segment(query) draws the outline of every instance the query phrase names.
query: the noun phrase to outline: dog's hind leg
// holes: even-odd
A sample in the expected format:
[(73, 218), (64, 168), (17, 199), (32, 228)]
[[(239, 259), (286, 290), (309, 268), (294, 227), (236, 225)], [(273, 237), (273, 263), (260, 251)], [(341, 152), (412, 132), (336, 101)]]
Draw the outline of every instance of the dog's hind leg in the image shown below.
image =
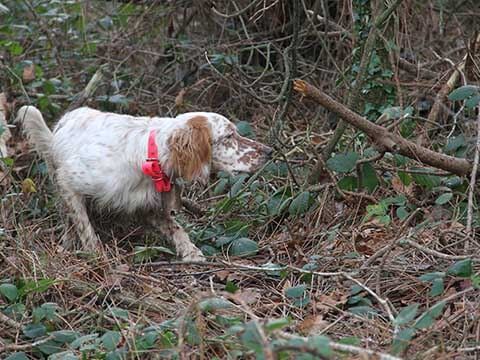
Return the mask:
[(60, 192), (63, 198), (69, 214), (72, 219), (83, 249), (86, 250), (99, 250), (101, 246), (100, 240), (95, 232), (89, 219), (83, 196), (82, 196), (71, 190), (69, 186), (59, 181)]

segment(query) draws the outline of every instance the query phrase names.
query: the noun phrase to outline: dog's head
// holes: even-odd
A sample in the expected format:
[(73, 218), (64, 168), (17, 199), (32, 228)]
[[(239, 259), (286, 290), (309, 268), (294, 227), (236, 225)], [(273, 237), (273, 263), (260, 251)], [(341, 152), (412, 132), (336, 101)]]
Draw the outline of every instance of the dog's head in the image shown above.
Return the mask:
[(185, 125), (174, 131), (167, 141), (170, 151), (168, 166), (179, 176), (188, 181), (196, 180), (207, 181), (210, 170), (219, 171), (225, 171), (229, 173), (243, 172), (252, 173), (261, 167), (270, 157), (273, 149), (262, 144), (239, 135), (234, 124), (221, 115), (213, 113), (191, 113), (181, 115), (177, 117), (185, 121)]

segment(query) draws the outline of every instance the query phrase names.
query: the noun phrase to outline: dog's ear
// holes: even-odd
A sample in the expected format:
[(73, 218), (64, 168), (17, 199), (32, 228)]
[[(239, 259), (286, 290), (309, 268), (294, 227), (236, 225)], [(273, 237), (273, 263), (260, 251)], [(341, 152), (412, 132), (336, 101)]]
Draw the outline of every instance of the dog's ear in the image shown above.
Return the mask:
[(207, 119), (202, 116), (197, 116), (188, 120), (186, 127), (175, 131), (168, 140), (168, 144), (170, 149), (170, 154), (168, 162), (168, 167), (174, 171), (176, 175), (181, 177), (185, 180), (190, 181), (195, 180), (206, 181), (209, 175), (212, 149), (212, 144), (211, 131)]

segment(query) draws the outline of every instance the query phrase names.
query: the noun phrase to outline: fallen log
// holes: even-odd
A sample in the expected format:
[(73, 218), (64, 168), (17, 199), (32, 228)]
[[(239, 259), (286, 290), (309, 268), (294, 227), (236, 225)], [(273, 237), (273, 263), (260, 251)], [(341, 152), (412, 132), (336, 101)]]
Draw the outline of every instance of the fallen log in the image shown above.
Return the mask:
[(298, 79), (294, 81), (294, 90), (298, 92), (304, 96), (314, 100), (323, 107), (339, 115), (345, 121), (356, 128), (362, 131), (372, 140), (374, 144), (380, 151), (385, 152), (397, 153), (415, 160), (427, 165), (447, 171), (460, 176), (470, 175), (473, 164), (466, 160), (443, 154), (436, 152), (414, 143), (391, 131), (368, 120), (349, 109), (320, 90), (312, 85), (302, 80)]

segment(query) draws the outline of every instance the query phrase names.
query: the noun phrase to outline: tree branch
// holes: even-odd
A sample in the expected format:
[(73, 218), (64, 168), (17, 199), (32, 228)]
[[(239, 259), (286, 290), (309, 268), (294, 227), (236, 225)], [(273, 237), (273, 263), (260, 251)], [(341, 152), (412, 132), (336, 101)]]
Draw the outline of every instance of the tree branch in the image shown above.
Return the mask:
[(439, 169), (445, 170), (458, 175), (463, 176), (469, 174), (472, 169), (472, 165), (469, 161), (439, 153), (418, 145), (396, 134), (389, 131), (385, 128), (369, 121), (333, 99), (315, 87), (302, 80), (294, 80), (294, 90), (314, 100), (319, 104), (329, 110), (337, 114), (346, 122), (368, 135), (379, 149), (394, 153), (398, 153), (402, 155)]

